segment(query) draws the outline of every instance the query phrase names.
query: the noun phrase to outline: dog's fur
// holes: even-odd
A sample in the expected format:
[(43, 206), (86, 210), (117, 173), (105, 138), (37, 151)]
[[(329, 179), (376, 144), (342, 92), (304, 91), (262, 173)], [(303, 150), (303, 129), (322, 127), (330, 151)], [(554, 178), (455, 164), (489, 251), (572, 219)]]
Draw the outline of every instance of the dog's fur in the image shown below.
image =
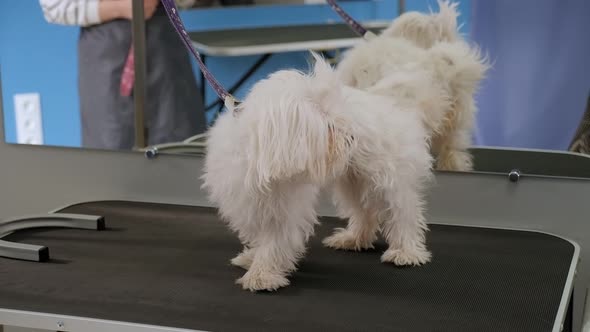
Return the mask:
[(457, 20), (460, 15), (457, 9), (459, 3), (453, 3), (447, 0), (438, 0), (439, 12), (427, 14), (420, 12), (408, 12), (401, 15), (394, 20), (389, 27), (381, 33), (386, 36), (402, 38), (413, 42), (418, 46), (422, 48), (427, 49), (440, 42), (448, 42), (450, 43), (463, 40), (459, 32)]
[[(413, 75), (418, 67), (433, 73), (433, 61), (445, 60), (449, 62), (448, 73), (434, 73), (439, 76), (438, 81), (446, 84), (451, 96), (451, 105), (446, 109), (434, 106), (428, 116), (433, 116), (430, 127), (432, 141), (431, 152), (436, 159), (436, 168), (440, 170), (469, 171), (473, 168), (472, 158), (468, 150), (470, 145), (476, 109), (475, 96), (480, 83), (489, 67), (486, 58), (482, 57), (478, 49), (469, 45), (460, 35), (457, 28), (457, 17), (456, 4), (439, 0), (440, 13), (425, 14), (414, 12), (405, 13), (393, 21), (391, 25), (375, 38), (361, 43), (347, 52), (338, 66), (337, 70), (343, 82), (350, 86), (370, 91), (380, 82), (388, 78)], [(381, 93), (395, 95), (400, 94), (396, 86), (393, 90), (379, 89)], [(437, 121), (442, 112), (444, 116), (444, 122)], [(441, 75), (451, 79), (447, 81), (440, 80)]]
[(314, 208), (320, 189), (332, 188), (339, 214), (349, 220), (348, 228), (338, 230), (323, 242), (332, 248), (358, 250), (372, 247), (380, 229), (390, 247), (381, 256), (381, 261), (401, 265), (421, 265), (432, 258), (425, 245), (424, 191), (432, 174), (433, 159), (429, 149), (430, 128), (443, 121), (444, 112), (431, 112), (436, 108), (450, 108), (450, 99), (446, 82), (455, 78), (454, 65), (456, 48), (436, 50), (424, 55), (433, 57), (426, 69), (414, 66), (382, 80), (367, 91), (343, 85), (338, 76), (326, 62), (314, 53), (316, 63), (311, 75), (292, 70), (279, 71), (255, 84), (236, 113), (223, 113), (208, 133), (208, 147), (203, 181), (210, 198), (220, 209), (220, 214), (244, 245), (243, 251), (230, 262), (248, 270), (237, 282), (246, 290), (275, 290), (289, 284), (288, 278), (305, 252), (307, 239), (313, 234), (317, 219)]

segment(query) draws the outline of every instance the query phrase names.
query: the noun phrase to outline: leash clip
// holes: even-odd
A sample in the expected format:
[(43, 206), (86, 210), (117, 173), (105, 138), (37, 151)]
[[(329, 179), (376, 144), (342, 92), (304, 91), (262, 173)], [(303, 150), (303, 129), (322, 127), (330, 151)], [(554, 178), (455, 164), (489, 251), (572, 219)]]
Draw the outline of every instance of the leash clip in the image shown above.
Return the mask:
[(236, 106), (236, 101), (234, 97), (230, 95), (229, 95), (224, 98), (224, 105), (228, 111), (232, 112), (232, 114), (235, 110)]

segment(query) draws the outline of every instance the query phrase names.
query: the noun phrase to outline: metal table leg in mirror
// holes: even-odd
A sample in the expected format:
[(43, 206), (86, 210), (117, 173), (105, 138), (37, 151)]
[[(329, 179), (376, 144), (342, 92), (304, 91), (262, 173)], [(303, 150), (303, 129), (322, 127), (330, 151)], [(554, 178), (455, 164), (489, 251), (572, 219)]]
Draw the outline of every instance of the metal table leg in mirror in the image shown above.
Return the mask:
[(167, 153), (193, 155), (201, 155), (201, 156), (205, 154), (205, 148), (203, 145), (195, 143), (169, 143), (153, 146), (145, 150), (145, 154), (146, 158), (151, 159), (156, 158), (159, 154), (163, 152)]
[[(228, 89), (228, 92), (233, 95), (235, 94), (237, 90), (241, 88), (265, 63), (267, 63), (270, 58), (273, 54), (271, 53), (266, 53), (261, 56), (238, 80), (237, 82)], [(217, 114), (221, 113), (223, 109), (224, 105), (224, 101), (218, 98), (216, 101), (206, 107), (205, 111), (209, 111), (218, 106)]]
[(590, 289), (587, 289), (586, 292), (584, 304), (583, 316), (582, 325), (582, 332), (590, 332), (590, 305), (589, 303)]
[(205, 155), (206, 151), (206, 134), (204, 133), (190, 137), (185, 140), (181, 142), (173, 143), (168, 143), (157, 145), (144, 149), (145, 156), (149, 159), (155, 158), (162, 152), (181, 154), (196, 155)]
[(132, 3), (132, 35), (134, 58), (134, 69), (135, 75), (133, 91), (134, 103), (134, 114), (135, 140), (134, 144), (136, 148), (145, 148), (147, 139), (146, 136), (144, 117), (145, 119), (146, 91), (147, 62), (146, 55), (146, 32), (144, 4), (143, 0), (134, 0)]
[(406, 9), (406, 5), (405, 0), (398, 0), (398, 15), (401, 15), (405, 13)]
[[(67, 228), (97, 230), (105, 230), (105, 222), (103, 217), (90, 215), (56, 213), (52, 214), (28, 216), (11, 219), (0, 222), (0, 239), (16, 231), (37, 228)], [(33, 245), (16, 243), (0, 240), (0, 256), (9, 258), (41, 262), (49, 260), (49, 251), (48, 247)]]
[(204, 146), (206, 139), (207, 135), (205, 134), (199, 134), (194, 136), (193, 136), (183, 141), (185, 143), (200, 143)]

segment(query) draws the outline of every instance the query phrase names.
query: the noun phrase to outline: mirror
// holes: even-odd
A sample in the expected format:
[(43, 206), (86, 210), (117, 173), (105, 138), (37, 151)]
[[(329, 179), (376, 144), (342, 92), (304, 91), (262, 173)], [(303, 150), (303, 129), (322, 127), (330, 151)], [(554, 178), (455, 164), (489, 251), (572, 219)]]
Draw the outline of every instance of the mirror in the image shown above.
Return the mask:
[[(117, 19), (96, 25), (99, 13), (97, 8), (68, 6), (68, 0), (19, 1), (15, 6), (2, 2), (0, 6), (0, 61), (4, 93), (5, 141), (12, 144), (29, 144), (93, 149), (130, 150), (134, 148), (134, 123), (132, 77), (125, 79), (126, 70), (132, 44), (132, 28), (129, 20)], [(288, 25), (324, 24), (338, 19), (326, 5), (303, 0), (177, 0), (179, 6), (189, 7), (182, 11), (183, 20), (198, 42), (212, 53), (203, 52), (211, 69), (223, 83), (233, 87), (242, 78), (235, 90), (237, 96), (256, 80), (278, 67), (306, 65), (307, 58), (303, 53), (260, 44), (261, 35), (251, 41), (242, 31), (246, 28), (260, 28), (265, 33), (264, 28)], [(180, 42), (165, 16), (161, 6), (152, 13), (150, 6), (158, 0), (145, 0), (147, 57), (148, 77), (144, 119), (146, 143), (152, 145), (181, 141), (204, 132), (217, 108), (213, 93), (200, 79), (200, 72)], [(372, 19), (381, 16), (373, 14), (376, 9), (390, 7), (379, 2), (354, 0), (347, 3), (361, 18)], [(342, 24), (337, 31), (326, 31), (325, 40), (330, 35), (356, 37)], [(298, 30), (288, 29), (288, 38), (297, 39)], [(132, 0), (108, 0), (105, 4), (128, 3)], [(248, 76), (253, 64), (261, 61)]]
[[(82, 28), (67, 24), (76, 21), (76, 12), (68, 12), (65, 16), (42, 10), (42, 2), (58, 4), (59, 0), (0, 2), (0, 59), (4, 96), (5, 142), (13, 144), (30, 144), (95, 149), (134, 150), (133, 93), (121, 81), (131, 45), (131, 23), (127, 20), (117, 20), (104, 24)], [(579, 128), (590, 89), (589, 63), (590, 44), (582, 42), (581, 33), (590, 27), (586, 15), (590, 10), (590, 2), (583, 0), (565, 2), (557, 0), (520, 0), (516, 1), (454, 0), (459, 4), (461, 32), (487, 54), (494, 65), (482, 83), (476, 98), (478, 109), (471, 141), (473, 146), (566, 151), (584, 130)], [(181, 15), (195, 45), (202, 53), (207, 65), (222, 84), (239, 98), (243, 97), (253, 83), (277, 69), (288, 67), (306, 69), (310, 60), (307, 48), (321, 51), (336, 64), (345, 50), (360, 40), (322, 0), (177, 0), (184, 8)], [(148, 76), (144, 115), (146, 147), (164, 144), (174, 145), (202, 134), (215, 119), (222, 106), (209, 86), (204, 84), (196, 63), (185, 52), (160, 9), (156, 9), (146, 25)], [(435, 0), (341, 0), (340, 3), (349, 14), (376, 32), (386, 27), (402, 10), (426, 12), (439, 9)], [(86, 7), (85, 15), (77, 14), (91, 21), (98, 15)], [(180, 148), (167, 151), (171, 153), (187, 153)], [(109, 3), (125, 2), (129, 0), (113, 0)], [(146, 13), (151, 10), (146, 0)]]

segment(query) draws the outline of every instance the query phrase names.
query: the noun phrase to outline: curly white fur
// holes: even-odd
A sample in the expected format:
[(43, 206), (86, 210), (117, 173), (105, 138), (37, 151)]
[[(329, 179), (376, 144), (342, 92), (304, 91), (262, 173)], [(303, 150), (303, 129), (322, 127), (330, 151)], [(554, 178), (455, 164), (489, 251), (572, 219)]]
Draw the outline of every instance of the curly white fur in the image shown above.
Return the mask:
[(432, 12), (428, 14), (417, 12), (408, 12), (401, 15), (393, 21), (391, 25), (381, 33), (390, 37), (400, 37), (411, 41), (422, 48), (429, 48), (439, 42), (454, 42), (462, 39), (458, 31), (457, 19), (460, 15), (457, 9), (458, 4), (447, 0), (438, 0), (439, 12), (437, 13)]
[(345, 84), (369, 91), (379, 90), (381, 94), (399, 95), (401, 92), (397, 86), (388, 91), (378, 86), (380, 82), (418, 75), (427, 75), (438, 84), (438, 89), (444, 89), (450, 98), (450, 105), (430, 105), (430, 111), (425, 114), (425, 119), (431, 131), (432, 145), (431, 150), (437, 161), (437, 170), (472, 171), (472, 160), (469, 150), (476, 109), (475, 96), (480, 83), (489, 67), (485, 58), (481, 56), (478, 48), (471, 46), (460, 37), (457, 28), (457, 16), (456, 5), (446, 1), (439, 1), (440, 13), (427, 14), (411, 12), (402, 15), (377, 37), (361, 43), (346, 53), (337, 70)]
[(208, 150), (203, 181), (210, 198), (220, 209), (220, 214), (244, 245), (244, 250), (230, 262), (248, 270), (237, 282), (245, 289), (253, 291), (277, 289), (289, 285), (289, 277), (306, 251), (307, 240), (313, 234), (317, 219), (314, 206), (321, 188), (333, 187), (339, 213), (350, 220), (348, 229), (339, 230), (325, 241), (326, 245), (336, 248), (356, 250), (371, 247), (380, 228), (390, 247), (382, 254), (382, 261), (402, 265), (418, 265), (428, 262), (431, 256), (425, 245), (424, 191), (432, 174), (432, 157), (429, 151), (429, 130), (422, 119), (429, 105), (445, 104), (449, 98), (432, 85), (427, 74), (408, 75), (380, 82), (374, 89), (402, 88), (406, 92), (395, 95), (372, 93), (343, 85), (336, 74), (324, 60), (314, 54), (316, 63), (311, 75), (289, 70), (280, 71), (255, 84), (239, 108), (239, 113), (223, 113), (208, 133)]

